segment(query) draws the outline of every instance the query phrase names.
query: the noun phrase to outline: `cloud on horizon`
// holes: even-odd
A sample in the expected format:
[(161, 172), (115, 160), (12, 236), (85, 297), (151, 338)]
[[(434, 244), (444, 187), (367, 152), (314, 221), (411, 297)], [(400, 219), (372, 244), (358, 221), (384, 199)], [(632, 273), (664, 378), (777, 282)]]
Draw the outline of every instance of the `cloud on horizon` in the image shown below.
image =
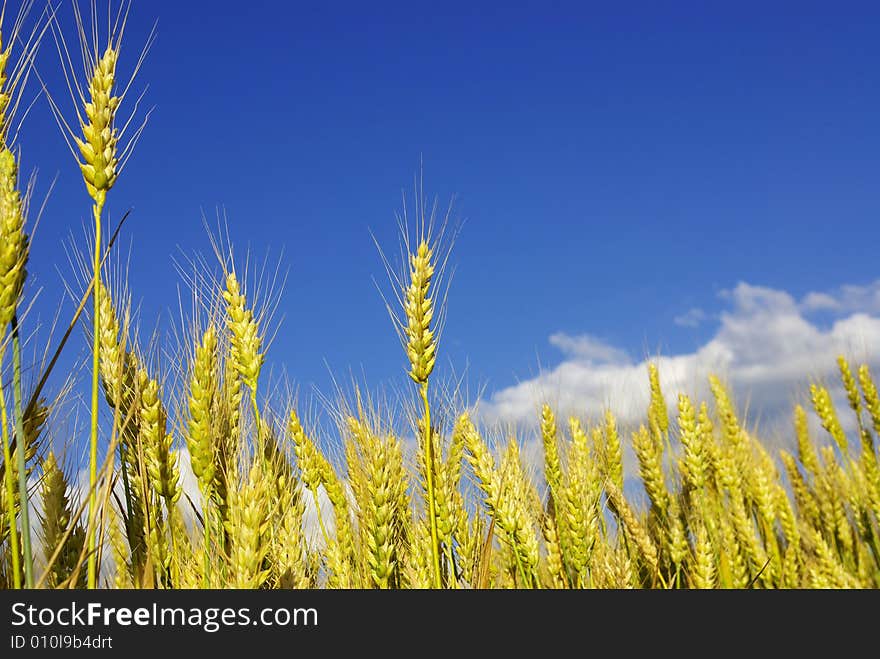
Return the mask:
[[(709, 397), (707, 378), (712, 372), (725, 380), (732, 389), (741, 413), (746, 411), (746, 421), (762, 430), (764, 440), (777, 444), (787, 442), (793, 404), (805, 401), (810, 381), (824, 381), (842, 406), (846, 402), (837, 379), (836, 355), (843, 354), (854, 363), (868, 363), (876, 372), (880, 361), (880, 280), (864, 286), (847, 285), (833, 291), (811, 292), (798, 301), (787, 291), (741, 283), (720, 295), (725, 307), (718, 317), (718, 328), (710, 339), (691, 352), (637, 360), (621, 348), (590, 335), (551, 334), (549, 341), (564, 353), (560, 364), (518, 384), (496, 391), (478, 405), (483, 422), (537, 427), (539, 405), (545, 401), (554, 406), (560, 416), (574, 415), (593, 420), (610, 407), (623, 425), (641, 423), (648, 404), (647, 361), (657, 362), (666, 399), (673, 406), (680, 391), (706, 401)], [(690, 326), (710, 318), (701, 309), (691, 309), (675, 323)], [(848, 417), (843, 407), (840, 415)]]
[(690, 309), (683, 314), (679, 315), (674, 318), (674, 323), (679, 326), (686, 327), (697, 327), (709, 319), (709, 317), (704, 310), (695, 307)]

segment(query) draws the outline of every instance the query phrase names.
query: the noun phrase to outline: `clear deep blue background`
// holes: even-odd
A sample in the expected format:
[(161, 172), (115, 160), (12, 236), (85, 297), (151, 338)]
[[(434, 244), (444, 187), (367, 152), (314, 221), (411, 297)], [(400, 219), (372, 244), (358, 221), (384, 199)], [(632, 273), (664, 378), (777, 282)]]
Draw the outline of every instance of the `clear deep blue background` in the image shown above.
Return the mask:
[[(404, 379), (405, 359), (373, 280), (388, 284), (369, 230), (392, 252), (398, 243), (394, 215), (423, 158), (425, 189), (444, 206), (455, 193), (457, 217), (465, 221), (451, 258), (456, 269), (440, 356), (441, 369), (470, 365), (471, 381), (499, 389), (561, 359), (546, 339), (554, 331), (595, 334), (636, 354), (690, 350), (710, 336), (713, 327), (681, 328), (672, 320), (692, 307), (717, 308), (718, 292), (743, 280), (800, 294), (848, 283), (867, 283), (877, 277), (880, 152), (880, 9), (876, 3), (820, 2), (438, 3), (214, 2), (134, 2), (119, 65), (122, 77), (130, 70), (156, 19), (158, 35), (125, 105), (149, 83), (144, 105), (156, 107), (130, 162), (108, 198), (112, 218), (132, 207), (116, 259), (130, 259), (129, 282), (147, 328), (176, 315), (180, 279), (173, 260), (200, 250), (213, 259), (201, 218), (225, 209), (233, 244), (290, 272), (278, 307), (284, 318), (266, 363), (285, 370), (302, 390), (330, 388), (328, 368), (346, 381), (349, 368), (375, 383)], [(30, 291), (43, 288), (29, 323), (49, 322), (71, 273), (64, 246), (89, 231), (89, 202), (80, 175), (44, 100), (37, 100), (19, 136), (25, 172), (38, 168), (37, 197), (58, 177), (32, 244)], [(38, 59), (39, 72), (68, 117), (73, 117), (53, 40), (46, 39)], [(75, 36), (69, 3), (61, 3), (58, 21), (71, 43)], [(77, 333), (67, 360), (87, 357), (85, 334)]]

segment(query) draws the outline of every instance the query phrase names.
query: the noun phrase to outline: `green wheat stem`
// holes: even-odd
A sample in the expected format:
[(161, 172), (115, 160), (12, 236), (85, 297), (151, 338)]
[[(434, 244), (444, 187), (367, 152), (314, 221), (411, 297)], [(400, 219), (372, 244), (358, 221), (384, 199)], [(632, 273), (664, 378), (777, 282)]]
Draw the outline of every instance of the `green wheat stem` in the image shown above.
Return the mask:
[(211, 534), (210, 530), (211, 524), (211, 517), (210, 490), (206, 489), (203, 493), (203, 497), (205, 502), (203, 518), (204, 534), (204, 561), (203, 584), (204, 589), (210, 588), (211, 584), (210, 575), (211, 577), (211, 556), (210, 552)]
[[(217, 538), (219, 553), (220, 556), (227, 556), (228, 546), (224, 527), (221, 514), (218, 507), (218, 511), (213, 521), (216, 523), (215, 534)], [(221, 583), (226, 583), (227, 575), (228, 562), (221, 560), (218, 565), (218, 575)]]
[[(15, 589), (21, 589), (21, 580), (20, 559), (16, 519), (14, 485), (12, 469), (12, 462), (8, 428), (8, 419), (4, 391), (0, 382), (0, 423), (2, 423), (2, 438), (3, 444), (5, 493), (7, 501), (8, 522), (10, 531), (10, 544), (13, 578), (13, 585)], [(2, 352), (0, 352), (0, 373), (2, 373)]]
[(101, 218), (105, 197), (105, 191), (99, 191), (93, 209), (95, 224), (95, 235), (93, 269), (93, 299), (94, 303), (93, 326), (93, 337), (90, 446), (89, 479), (90, 487), (88, 541), (87, 588), (94, 589), (97, 585), (97, 566), (96, 535), (93, 527), (97, 505), (97, 459), (98, 435), (99, 366), (99, 353), (100, 349), (99, 322), (100, 304), (97, 284), (100, 280), (101, 261), (100, 256), (101, 232)]
[[(128, 476), (128, 469), (123, 455), (122, 446), (120, 442), (118, 450), (118, 456), (120, 463), (120, 469), (126, 506), (126, 519), (130, 519), (133, 512), (131, 503), (132, 501), (132, 496), (130, 482)], [(126, 524), (126, 537), (128, 534), (128, 524)]]
[(511, 538), (512, 542), (513, 552), (516, 560), (519, 573), (525, 588), (531, 587), (531, 580), (527, 578), (524, 566), (521, 559), (519, 551), (518, 544), (514, 538)]
[[(256, 439), (258, 446), (261, 439), (261, 417), (257, 401), (256, 385), (250, 389), (250, 400), (253, 408), (256, 427)], [(267, 467), (265, 452), (261, 450), (261, 454), (263, 458), (263, 468)]]
[(27, 491), (26, 457), (26, 441), (24, 432), (21, 385), (21, 349), (19, 327), (17, 315), (12, 315), (13, 385), (15, 433), (18, 439), (17, 462), (19, 488), (23, 558), (25, 573), (25, 584), (28, 589), (32, 589), (34, 585), (33, 563), (31, 545), (28, 496)]
[[(171, 546), (172, 556), (179, 556), (178, 551), (178, 546), (179, 540), (177, 539), (174, 527), (174, 516), (175, 510), (170, 498), (166, 498), (166, 503), (168, 510), (168, 523)], [(172, 560), (169, 569), (169, 578), (171, 579), (173, 588), (177, 588), (181, 581), (180, 576), (180, 566), (177, 560)]]
[(456, 568), (453, 549), (451, 541), (447, 541), (445, 549), (446, 549), (447, 560), (449, 565), (450, 574), (450, 578), (449, 582), (452, 589), (457, 589), (457, 581)]

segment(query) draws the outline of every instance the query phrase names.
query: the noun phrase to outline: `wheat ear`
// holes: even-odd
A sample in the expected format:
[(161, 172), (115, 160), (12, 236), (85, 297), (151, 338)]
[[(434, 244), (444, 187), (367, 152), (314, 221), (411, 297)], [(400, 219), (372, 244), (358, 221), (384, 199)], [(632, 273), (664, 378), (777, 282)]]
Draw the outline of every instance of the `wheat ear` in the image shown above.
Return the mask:
[(434, 367), (436, 356), (437, 344), (432, 324), (434, 313), (434, 301), (429, 292), (435, 270), (433, 250), (424, 239), (413, 254), (409, 255), (409, 283), (404, 292), (404, 309), (407, 321), (404, 329), (407, 340), (406, 349), (410, 364), (409, 376), (418, 385), (424, 410), (422, 443), (424, 453), (427, 496), (427, 513), (431, 535), (431, 552), (435, 587), (442, 587), (440, 560), (440, 547), (435, 496), (436, 472), (430, 409), (428, 398), (428, 379)]
[[(83, 157), (80, 166), (88, 193), (93, 200), (94, 233), (93, 278), (96, 283), (94, 294), (93, 345), (90, 456), (89, 460), (90, 494), (90, 520), (96, 519), (97, 511), (97, 497), (98, 393), (100, 343), (100, 302), (97, 285), (100, 280), (101, 262), (101, 233), (102, 213), (107, 193), (116, 180), (118, 134), (114, 125), (115, 115), (120, 99), (113, 95), (118, 51), (108, 45), (102, 57), (96, 62), (88, 88), (89, 101), (85, 103), (85, 120), (81, 121), (83, 139), (73, 137)], [(96, 559), (97, 555), (95, 533), (89, 532), (88, 587), (94, 589), (97, 585)]]
[(261, 470), (260, 460), (256, 460), (249, 470), (246, 482), (239, 488), (233, 488), (230, 492), (230, 514), (229, 531), (232, 538), (232, 562), (235, 587), (251, 589), (258, 588), (268, 576), (268, 571), (263, 568), (263, 561), (270, 546), (266, 534), (270, 519), (267, 508), (266, 483)]
[[(2, 344), (8, 326), (12, 325), (14, 382), (13, 386), (14, 416), (18, 441), (23, 442), (20, 413), (20, 346), (16, 311), (26, 276), (26, 265), (29, 249), (28, 238), (24, 231), (24, 208), (18, 186), (18, 165), (14, 156), (4, 143), (0, 147), (0, 370), (4, 351)], [(5, 478), (6, 507), (9, 518), (10, 542), (12, 553), (14, 584), (16, 588), (21, 587), (18, 565), (18, 536), (15, 523), (15, 512), (10, 455), (10, 442), (7, 430), (5, 400), (0, 400), (2, 405)], [(21, 541), (25, 566), (25, 581), (29, 588), (33, 586), (33, 573), (30, 540), (30, 530), (28, 505), (20, 507), (22, 527)], [(19, 500), (27, 501), (24, 464), (20, 462), (18, 466), (19, 476)]]
[(590, 587), (589, 567), (593, 549), (598, 539), (598, 503), (600, 496), (600, 481), (598, 468), (591, 456), (587, 435), (579, 420), (572, 416), (569, 420), (570, 440), (568, 460), (568, 470), (564, 491), (564, 495), (561, 499), (561, 526), (567, 540), (563, 545), (566, 552), (566, 564), (573, 570), (573, 583), (579, 587)]
[[(52, 567), (47, 583), (52, 588), (60, 586), (75, 569), (85, 538), (85, 530), (79, 525), (65, 538), (73, 513), (67, 492), (68, 484), (65, 474), (59, 466), (53, 452), (49, 451), (43, 462), (43, 477), (41, 486), (43, 509), (41, 521), (44, 557), (52, 556), (60, 544), (64, 541), (64, 546)], [(70, 587), (78, 587), (75, 583)]]
[(217, 360), (217, 339), (215, 330), (212, 325), (204, 333), (200, 344), (196, 345), (190, 381), (188, 431), (186, 438), (193, 472), (197, 479), (203, 500), (204, 556), (204, 574), (205, 586), (210, 584), (211, 522), (211, 512), (209, 508), (212, 500), (216, 465), (213, 414), (218, 393), (216, 368)]
[(265, 357), (261, 351), (262, 341), (259, 332), (258, 324), (254, 317), (252, 310), (247, 307), (245, 295), (241, 292), (238, 281), (234, 272), (229, 272), (226, 281), (226, 289), (222, 292), (227, 305), (227, 325), (231, 334), (231, 355), (234, 367), (249, 389), (257, 426), (260, 426), (260, 416), (257, 401), (257, 385), (260, 372)]

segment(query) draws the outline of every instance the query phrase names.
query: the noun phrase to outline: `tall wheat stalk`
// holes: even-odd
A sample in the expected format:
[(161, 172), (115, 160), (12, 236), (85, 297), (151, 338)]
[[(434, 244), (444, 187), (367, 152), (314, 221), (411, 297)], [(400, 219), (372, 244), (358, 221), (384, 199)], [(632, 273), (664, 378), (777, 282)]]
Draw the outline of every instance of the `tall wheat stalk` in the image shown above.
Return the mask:
[(89, 509), (87, 585), (91, 589), (97, 586), (97, 548), (96, 543), (99, 385), (100, 369), (100, 302), (97, 283), (101, 281), (102, 217), (107, 195), (115, 183), (145, 125), (146, 119), (122, 148), (120, 143), (128, 129), (138, 105), (120, 128), (117, 124), (118, 110), (132, 83), (154, 38), (154, 31), (149, 37), (128, 83), (120, 92), (117, 88), (116, 70), (131, 0), (122, 0), (111, 23), (108, 6), (108, 32), (103, 52), (99, 52), (98, 13), (95, 0), (90, 1), (90, 16), (91, 34), (87, 35), (81, 11), (76, 1), (73, 5), (87, 83), (84, 90), (53, 12), (52, 17), (53, 32), (70, 94), (76, 111), (77, 130), (70, 126), (52, 97), (48, 96), (53, 112), (71, 151), (78, 163), (89, 195), (93, 203), (94, 236), (92, 262), (93, 302), (92, 335), (92, 365), (89, 449)]
[(379, 248), (389, 276), (394, 284), (398, 305), (395, 310), (386, 299), (386, 306), (398, 332), (409, 362), (408, 375), (417, 386), (419, 395), (418, 414), (421, 418), (416, 424), (422, 450), (425, 485), (426, 513), (430, 538), (430, 555), (433, 587), (442, 589), (444, 580), (441, 564), (442, 549), (438, 525), (437, 492), (439, 471), (435, 451), (431, 406), (429, 399), (429, 378), (435, 366), (439, 338), (442, 328), (443, 303), (436, 305), (438, 287), (449, 253), (450, 241), (441, 252), (448, 213), (439, 229), (435, 231), (436, 203), (428, 214), (422, 186), (416, 185), (416, 213), (418, 224), (414, 241), (409, 232), (405, 200), (403, 216), (398, 218), (403, 256), (406, 263), (403, 273), (397, 274)]
[[(11, 150), (16, 135), (10, 135), (12, 120), (21, 98), (21, 93), (32, 69), (32, 63), (45, 29), (36, 24), (28, 36), (22, 35), (23, 24), (33, 4), (31, 0), (23, 1), (14, 17), (7, 46), (3, 48), (3, 26), (6, 15), (5, 0), (0, 8), (0, 342), (4, 341), (7, 325), (11, 328), (13, 363), (13, 389), (15, 437), (19, 447), (17, 452), (18, 490), (21, 521), (21, 545), (26, 587), (32, 588), (34, 584), (25, 462), (25, 446), (21, 383), (21, 339), (17, 309), (26, 277), (26, 267), (29, 251), (29, 238), (23, 229), (27, 211), (28, 194), (23, 199), (19, 189), (17, 156)], [(12, 475), (11, 448), (7, 425), (8, 419), (4, 396), (0, 390), (0, 414), (3, 424), (3, 450), (5, 470), (5, 490), (15, 587), (21, 587)], [(21, 48), (18, 60), (9, 66), (13, 45)], [(2, 373), (4, 346), (0, 344), (0, 373)]]
[[(93, 282), (101, 281), (101, 219), (107, 192), (114, 182), (116, 161), (115, 152), (117, 140), (112, 122), (118, 100), (110, 95), (115, 79), (116, 52), (108, 48), (95, 69), (89, 89), (92, 101), (86, 112), (90, 124), (82, 124), (87, 143), (77, 142), (86, 162), (83, 171), (88, 191), (93, 200), (94, 233), (93, 262)], [(88, 588), (96, 588), (96, 536), (93, 525), (96, 518), (98, 429), (99, 376), (100, 334), (100, 299), (96, 289), (93, 293), (93, 344), (89, 470), (90, 498), (90, 516), (88, 546)]]

